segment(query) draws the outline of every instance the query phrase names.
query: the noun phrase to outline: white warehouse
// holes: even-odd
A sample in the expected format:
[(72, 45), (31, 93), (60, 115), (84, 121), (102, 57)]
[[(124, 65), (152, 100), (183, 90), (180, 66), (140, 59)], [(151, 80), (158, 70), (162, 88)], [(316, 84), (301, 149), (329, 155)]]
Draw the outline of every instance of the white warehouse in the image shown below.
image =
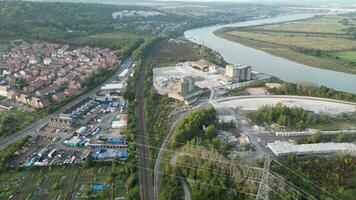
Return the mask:
[(273, 143), (268, 143), (268, 146), (273, 153), (277, 156), (286, 156), (289, 154), (294, 153), (298, 155), (320, 154), (324, 154), (345, 153), (356, 153), (356, 145), (352, 143), (323, 143), (307, 144), (303, 144), (297, 145), (290, 142), (280, 141), (276, 141)]

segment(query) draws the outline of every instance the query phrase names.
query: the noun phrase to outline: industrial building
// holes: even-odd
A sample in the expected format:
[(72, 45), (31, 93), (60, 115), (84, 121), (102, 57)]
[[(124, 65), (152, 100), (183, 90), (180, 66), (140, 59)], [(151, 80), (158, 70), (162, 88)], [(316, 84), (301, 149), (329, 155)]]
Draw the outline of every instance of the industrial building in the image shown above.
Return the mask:
[(196, 87), (194, 78), (190, 77), (184, 77), (184, 78), (177, 82), (177, 91), (172, 91), (168, 93), (168, 96), (175, 99), (182, 101), (183, 101), (188, 105), (197, 101), (199, 97), (203, 92), (201, 89)]
[(268, 143), (268, 148), (277, 156), (286, 156), (293, 153), (294, 154), (300, 155), (319, 154), (329, 154), (356, 153), (356, 145), (352, 143), (323, 143), (307, 144), (303, 144), (297, 145), (290, 142), (280, 141), (279, 142), (278, 140), (273, 143)]
[(48, 123), (48, 127), (55, 128), (70, 130), (75, 126), (75, 122), (72, 120), (68, 119), (52, 118)]
[(127, 158), (128, 154), (128, 150), (126, 149), (105, 149), (99, 148), (101, 149), (97, 149), (91, 154), (92, 159), (99, 160), (112, 159), (119, 158), (120, 160), (124, 160)]
[(309, 129), (305, 131), (298, 131), (280, 132), (276, 132), (275, 135), (278, 136), (286, 137), (301, 136), (308, 136), (313, 135), (319, 132), (324, 135), (336, 135), (341, 133), (348, 134), (356, 134), (356, 130), (350, 130), (344, 129), (346, 130), (328, 131), (320, 131), (316, 129)]
[(194, 79), (190, 77), (185, 77), (187, 78), (184, 78), (178, 82), (178, 93), (182, 95), (182, 96), (186, 96), (190, 94), (191, 92), (195, 90), (195, 83)]
[(80, 138), (72, 137), (74, 138), (72, 138), (69, 140), (65, 140), (64, 143), (66, 146), (71, 147), (75, 147), (84, 146), (87, 141)]
[(105, 85), (101, 87), (101, 89), (99, 93), (100, 95), (104, 95), (111, 94), (109, 95), (116, 94), (121, 94), (123, 91), (125, 87), (123, 83), (112, 83), (110, 84), (105, 84)]
[(95, 99), (90, 98), (86, 98), (75, 105), (66, 110), (60, 114), (59, 115), (59, 119), (66, 120), (72, 120), (77, 118), (85, 114), (91, 109), (99, 104)]
[(226, 67), (225, 76), (229, 78), (232, 83), (248, 81), (249, 81), (253, 78), (251, 77), (252, 67), (249, 65), (244, 65), (238, 64), (240, 65), (227, 65)]
[(128, 115), (126, 114), (119, 114), (113, 122), (112, 120), (112, 129), (119, 129), (120, 132), (124, 132), (127, 128), (128, 119)]
[(198, 69), (202, 71), (215, 70), (216, 66), (216, 65), (212, 63), (205, 60), (205, 59), (201, 59), (195, 62), (192, 62), (191, 65), (193, 68)]

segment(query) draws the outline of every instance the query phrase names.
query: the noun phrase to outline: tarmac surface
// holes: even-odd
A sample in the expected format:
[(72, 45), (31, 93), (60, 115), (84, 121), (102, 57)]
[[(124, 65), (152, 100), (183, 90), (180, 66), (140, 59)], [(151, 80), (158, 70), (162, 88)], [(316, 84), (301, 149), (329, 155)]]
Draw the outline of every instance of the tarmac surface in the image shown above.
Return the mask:
[(219, 99), (211, 102), (216, 108), (225, 108), (227, 107), (238, 108), (242, 110), (249, 111), (257, 110), (259, 108), (266, 105), (276, 105), (277, 103), (281, 103), (289, 107), (300, 107), (306, 110), (316, 112), (314, 113), (325, 112), (332, 114), (330, 115), (335, 115), (346, 112), (356, 112), (356, 103), (334, 100), (330, 99), (313, 97), (295, 96), (269, 95), (250, 95), (248, 96), (240, 96), (224, 98)]

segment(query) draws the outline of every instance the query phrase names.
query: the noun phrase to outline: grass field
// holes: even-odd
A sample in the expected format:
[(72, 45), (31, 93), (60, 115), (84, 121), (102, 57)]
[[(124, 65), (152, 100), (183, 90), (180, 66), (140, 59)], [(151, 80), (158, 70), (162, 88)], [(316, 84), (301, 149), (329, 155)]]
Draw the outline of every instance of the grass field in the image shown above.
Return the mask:
[(338, 57), (343, 60), (346, 60), (351, 62), (355, 62), (356, 64), (356, 51), (343, 51), (339, 52), (335, 52), (329, 53), (332, 55), (336, 57)]
[(79, 46), (83, 46), (87, 45), (93, 47), (107, 48), (118, 49), (122, 48), (129, 44), (136, 39), (140, 37), (139, 36), (131, 34), (118, 32), (115, 33), (110, 33), (96, 34), (87, 36), (83, 36), (72, 38), (69, 43), (75, 45)]
[(37, 113), (33, 112), (25, 112), (17, 110), (5, 110), (0, 112), (0, 138), (6, 136), (10, 135), (19, 130), (34, 122), (39, 116)]
[(159, 50), (153, 55), (153, 59), (160, 61), (177, 62), (182, 61), (193, 60), (197, 60), (199, 57), (199, 55), (197, 47), (192, 44), (187, 43), (183, 43), (167, 42), (168, 43), (161, 44)]
[(342, 21), (348, 18), (341, 16), (323, 16), (301, 21), (288, 22), (284, 23), (260, 26), (241, 28), (232, 28), (219, 30), (214, 33), (221, 37), (253, 48), (262, 50), (273, 55), (281, 57), (303, 64), (315, 67), (344, 72), (356, 74), (356, 67), (355, 63), (356, 57), (356, 40), (352, 40), (349, 34), (344, 31), (355, 24), (346, 25)]
[[(112, 192), (114, 197), (119, 197), (124, 196), (125, 189), (123, 184), (124, 180), (114, 180), (112, 184), (108, 182), (108, 177), (110, 177), (111, 170), (111, 166), (85, 168), (77, 167), (63, 167), (46, 168), (24, 169), (19, 172), (17, 171), (12, 171), (0, 174), (0, 199), (7, 199), (11, 196), (15, 199), (59, 199), (59, 195), (63, 199), (71, 199), (70, 197), (77, 192), (79, 199), (85, 199), (85, 196), (94, 196), (96, 195), (101, 198), (94, 198), (96, 199), (110, 199)], [(107, 184), (104, 190), (96, 192), (92, 191), (93, 184), (97, 184), (102, 183)]]
[(343, 33), (345, 28), (348, 28), (345, 25), (340, 23), (340, 20), (344, 19), (346, 17), (336, 16), (326, 16), (324, 17), (316, 17), (308, 20), (300, 21), (296, 21), (288, 22), (280, 24), (275, 24), (263, 26), (263, 29), (268, 30), (284, 31), (299, 32), (323, 33)]
[(229, 35), (246, 38), (280, 45), (301, 48), (319, 50), (328, 51), (332, 51), (346, 49), (351, 49), (356, 48), (356, 41), (354, 41), (344, 37), (338, 37), (334, 35), (327, 36), (323, 35), (310, 35), (299, 33), (290, 33), (268, 32), (255, 32), (247, 31), (249, 32), (241, 31), (231, 31), (225, 33)]

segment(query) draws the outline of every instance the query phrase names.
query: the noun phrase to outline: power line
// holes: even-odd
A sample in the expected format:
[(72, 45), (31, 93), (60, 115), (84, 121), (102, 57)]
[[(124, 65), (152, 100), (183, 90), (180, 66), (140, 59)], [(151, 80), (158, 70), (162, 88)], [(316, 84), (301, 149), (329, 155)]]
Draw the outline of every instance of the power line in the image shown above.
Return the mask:
[[(216, 169), (207, 167), (203, 167), (196, 165), (188, 165), (183, 162), (179, 161), (177, 161), (175, 162), (183, 163), (185, 164), (179, 164), (185, 166), (185, 168), (196, 169), (200, 168), (199, 169), (207, 171), (209, 170), (216, 171), (221, 175), (226, 177), (235, 178), (244, 178), (246, 180), (255, 180), (260, 181), (261, 179), (256, 178), (252, 178), (244, 176), (238, 177), (233, 177), (232, 175), (228, 175), (227, 172), (220, 169)], [(168, 161), (164, 159), (159, 159), (165, 163), (169, 163), (170, 165), (170, 161)], [(153, 159), (158, 159), (156, 158), (152, 158), (146, 155), (145, 154), (144, 158)], [(140, 155), (142, 155), (141, 153)]]
[[(293, 199), (297, 199), (287, 191), (285, 190), (276, 183), (271, 182), (268, 184), (271, 184), (281, 190), (288, 193)], [(208, 169), (212, 169), (212, 170), (219, 171), (220, 171), (220, 174), (227, 177), (234, 178), (236, 179), (236, 177), (231, 176), (233, 175), (222, 174), (223, 170), (219, 170), (211, 168), (208, 168)], [(258, 179), (246, 177), (241, 177), (243, 178), (247, 178), (244, 180), (249, 180), (252, 182), (257, 183), (255, 182), (257, 181), (252, 181), (250, 180), (254, 180), (261, 181), (261, 179)], [(187, 165), (184, 165), (191, 169), (195, 169), (197, 168), (193, 168)], [(164, 160), (165, 164), (166, 163), (169, 162), (170, 164), (170, 162), (165, 160), (166, 159), (162, 159), (160, 160)], [(272, 188), (267, 185), (266, 187), (270, 188), (269, 189), (269, 190), (273, 190)], [(272, 175), (270, 176), (277, 179), (277, 177)], [(207, 168), (202, 168), (206, 170)], [(155, 159), (153, 158), (148, 158), (151, 159)], [(280, 196), (279, 194), (276, 195)], [(256, 182), (258, 183), (260, 183), (260, 182)], [(297, 189), (296, 191), (298, 192)], [(177, 162), (179, 162), (178, 160)], [(269, 173), (268, 171), (267, 173)]]
[(260, 184), (256, 199), (256, 200), (265, 199), (263, 200), (268, 200), (269, 198), (269, 194), (268, 196), (269, 191), (268, 180), (269, 177), (268, 176), (269, 167), (271, 163), (271, 160), (269, 156), (266, 156), (265, 159), (264, 165), (263, 172)]
[[(231, 161), (233, 162), (229, 162), (218, 160), (206, 158), (203, 158), (192, 154), (186, 153), (183, 155), (190, 156), (196, 158), (201, 159), (218, 162), (223, 163), (233, 164), (236, 165), (248, 168), (250, 168), (259, 170), (263, 170), (262, 168), (254, 167), (247, 165), (245, 165), (238, 163)], [(315, 197), (314, 197), (300, 188), (291, 183), (284, 179), (288, 185), (294, 189), (294, 190), (299, 192), (300, 193), (304, 193), (301, 195), (305, 196), (306, 195), (315, 199)], [(176, 151), (174, 151), (166, 149), (163, 148), (163, 150), (167, 152), (176, 153)], [(150, 148), (159, 149), (161, 149), (153, 146), (147, 145)], [(190, 145), (193, 146), (201, 147), (203, 146), (195, 145)], [(269, 173), (268, 171), (267, 173)]]
[(276, 160), (272, 160), (274, 161), (281, 166), (293, 173), (302, 178), (310, 183), (314, 186), (318, 188), (328, 194), (336, 198), (337, 199), (341, 200), (341, 198), (334, 194), (326, 190), (313, 182), (304, 176), (297, 172), (291, 169), (285, 165), (280, 162)]
[[(291, 182), (287, 180), (281, 176), (270, 170), (268, 173), (272, 176), (269, 177), (278, 178), (282, 179), (287, 185), (288, 185), (297, 192), (299, 193), (301, 192), (304, 194), (300, 194), (307, 199), (311, 197), (312, 199), (316, 199), (315, 197), (306, 192), (302, 189), (295, 185)], [(304, 196), (307, 195), (308, 197)]]
[[(252, 196), (256, 196), (256, 194), (251, 193), (247, 192), (239, 191), (235, 189), (225, 187), (216, 185), (215, 184), (211, 184), (193, 179), (186, 178), (175, 175), (174, 175), (160, 171), (157, 171), (161, 174), (177, 178), (180, 178), (184, 180), (193, 182), (209, 186), (215, 187), (229, 191), (233, 190), (234, 191), (241, 194), (244, 194)], [(155, 170), (153, 170), (149, 168), (146, 168), (134, 165), (129, 164), (121, 161), (113, 160), (111, 160), (128, 166), (135, 167), (145, 170), (150, 171), (152, 171), (151, 172)]]
[[(230, 161), (234, 163), (235, 163), (235, 164), (240, 166), (245, 167), (256, 169), (260, 169), (260, 170), (263, 168), (257, 167), (256, 167), (245, 164), (238, 163), (234, 161)], [(185, 145), (187, 145), (200, 148), (207, 148), (205, 147), (200, 145), (196, 145), (191, 143), (185, 143)], [(173, 152), (173, 153), (177, 151), (166, 149), (168, 148), (162, 148), (164, 150), (167, 152)], [(156, 149), (160, 150), (161, 148), (157, 147), (150, 145), (146, 145), (154, 149)], [(225, 152), (229, 153), (231, 151), (224, 151), (220, 150), (221, 152)], [(133, 143), (137, 145), (143, 145), (141, 144)], [(187, 154), (185, 155), (193, 155), (191, 154), (185, 153)], [(206, 149), (206, 150), (211, 151), (210, 149)], [(213, 150), (220, 151), (216, 149), (215, 149)], [(145, 137), (147, 136), (143, 136), (141, 137)], [(217, 160), (212, 160), (215, 161)]]
[[(216, 171), (221, 175), (222, 175), (226, 177), (237, 179), (238, 178), (231, 175), (226, 174), (226, 171), (210, 168), (199, 168), (205, 170), (205, 171), (210, 170)], [(241, 177), (246, 179), (247, 180), (256, 183), (256, 181), (256, 180), (259, 181), (262, 179), (251, 178), (249, 177)], [(194, 169), (198, 169), (196, 165), (192, 165), (182, 164), (186, 167), (184, 168)], [(290, 193), (289, 192), (284, 190), (283, 188), (272, 182), (271, 184), (281, 190), (288, 193), (290, 195)], [(170, 161), (168, 161), (165, 159), (159, 159), (161, 160), (165, 163), (170, 163)], [(150, 159), (156, 159), (158, 158), (146, 157), (147, 155), (147, 153), (144, 157)], [(140, 154), (140, 156), (144, 156), (138, 152), (131, 152), (134, 153)], [(269, 189), (269, 190), (273, 189), (267, 185), (266, 187), (270, 188)], [(231, 165), (233, 165), (233, 163), (228, 163)], [(281, 196), (278, 193), (276, 194), (279, 196)], [(291, 195), (294, 199), (293, 195)], [(257, 182), (257, 183), (261, 183), (259, 182)], [(196, 167), (191, 167), (194, 166)], [(177, 162), (179, 162), (178, 160)], [(181, 163), (183, 163), (182, 161)]]

